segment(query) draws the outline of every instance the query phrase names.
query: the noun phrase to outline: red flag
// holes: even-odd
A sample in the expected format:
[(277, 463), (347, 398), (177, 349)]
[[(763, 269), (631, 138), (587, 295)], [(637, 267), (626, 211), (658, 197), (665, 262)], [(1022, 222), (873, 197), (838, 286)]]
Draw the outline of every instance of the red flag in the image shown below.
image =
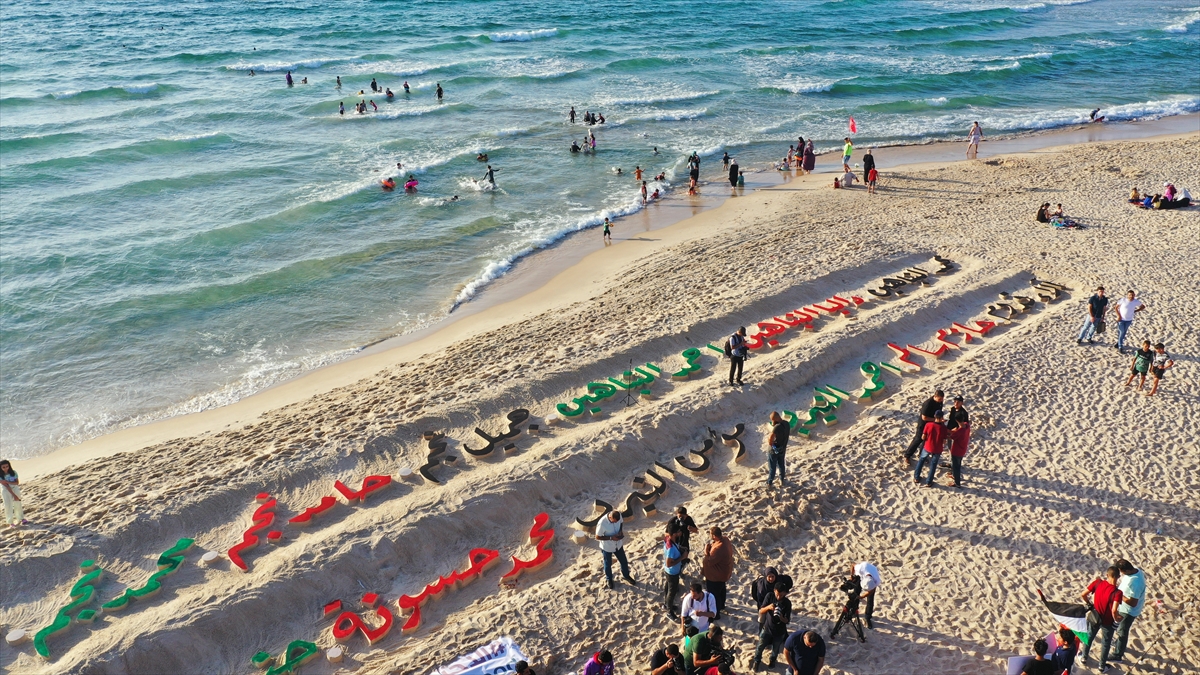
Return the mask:
[(852, 115), (849, 119), (849, 131), (852, 133), (857, 133), (857, 128), (856, 123)]

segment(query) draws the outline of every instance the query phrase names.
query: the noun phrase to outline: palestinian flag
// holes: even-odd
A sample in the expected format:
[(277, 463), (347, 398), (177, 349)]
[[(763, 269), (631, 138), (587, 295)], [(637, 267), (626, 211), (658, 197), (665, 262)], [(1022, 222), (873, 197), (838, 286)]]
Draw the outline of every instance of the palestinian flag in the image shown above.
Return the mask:
[(1088, 645), (1088, 625), (1086, 616), (1088, 610), (1087, 606), (1080, 604), (1055, 602), (1047, 601), (1041, 590), (1037, 588), (1037, 593), (1046, 607), (1054, 617), (1060, 626), (1072, 631), (1077, 637), (1082, 645)]

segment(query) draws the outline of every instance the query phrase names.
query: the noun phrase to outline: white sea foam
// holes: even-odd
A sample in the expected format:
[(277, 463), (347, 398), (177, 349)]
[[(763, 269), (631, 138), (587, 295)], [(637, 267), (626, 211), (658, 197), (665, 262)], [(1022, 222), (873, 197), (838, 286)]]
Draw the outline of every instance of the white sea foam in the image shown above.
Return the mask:
[(551, 28), (526, 31), (515, 31), (501, 32), (488, 34), (489, 39), (495, 42), (524, 42), (536, 39), (558, 36), (558, 28)]
[(788, 75), (781, 79), (771, 82), (768, 86), (788, 91), (795, 94), (827, 92), (831, 90), (836, 84), (844, 79), (855, 79), (853, 78), (811, 78), (795, 75)]
[(698, 92), (682, 92), (677, 94), (649, 95), (638, 97), (614, 98), (600, 101), (602, 104), (613, 105), (650, 105), (699, 99), (719, 94), (719, 90)]
[(127, 92), (133, 94), (140, 94), (149, 93), (156, 90), (158, 87), (158, 83), (147, 83), (143, 84), (126, 85), (121, 88)]
[(996, 65), (986, 66), (981, 69), (984, 71), (994, 71), (1018, 69), (1021, 67), (1021, 62), (1017, 60), (1012, 61), (1012, 62), (1000, 65)]
[(934, 98), (923, 99), (925, 100), (923, 101), (929, 105), (937, 106), (941, 106), (947, 103), (948, 101), (947, 97), (936, 97)]
[(303, 61), (289, 62), (266, 62), (254, 63), (246, 61), (239, 61), (222, 67), (228, 71), (246, 71), (253, 70), (257, 72), (278, 72), (305, 69), (317, 69), (324, 65), (341, 61), (337, 59), (312, 59)]
[[(1195, 12), (1183, 18), (1179, 22), (1166, 26), (1162, 30), (1166, 32), (1179, 33), (1186, 33), (1190, 25), (1200, 21), (1200, 12)], [(1191, 8), (1194, 10), (1199, 8)]]

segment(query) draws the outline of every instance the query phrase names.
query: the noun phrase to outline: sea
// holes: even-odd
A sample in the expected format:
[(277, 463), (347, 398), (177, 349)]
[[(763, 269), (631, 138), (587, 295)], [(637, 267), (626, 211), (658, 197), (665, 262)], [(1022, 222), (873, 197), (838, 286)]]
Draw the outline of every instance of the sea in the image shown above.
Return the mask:
[[(223, 405), (310, 370), (341, 360), (380, 340), (430, 326), (471, 300), (537, 249), (643, 208), (632, 172), (639, 165), (667, 199), (685, 199), (686, 156), (701, 156), (703, 181), (719, 180), (724, 151), (745, 167), (769, 166), (801, 135), (823, 150), (839, 147), (853, 116), (858, 146), (930, 143), (963, 137), (976, 119), (990, 138), (1080, 124), (1098, 107), (1109, 121), (1146, 119), (1200, 111), (1200, 8), (1195, 0), (817, 0), (730, 2), (604, 0), (600, 2), (346, 0), (342, 2), (83, 0), (71, 3), (11, 0), (0, 9), (0, 456), (20, 460), (123, 427)], [(381, 190), (382, 178), (418, 179), (417, 193)], [(598, 141), (595, 155), (568, 152), (590, 129)], [(478, 154), (487, 153), (498, 187), (489, 190)], [(605, 115), (604, 125), (584, 126), (585, 110)], [(396, 95), (371, 92), (372, 79)]]

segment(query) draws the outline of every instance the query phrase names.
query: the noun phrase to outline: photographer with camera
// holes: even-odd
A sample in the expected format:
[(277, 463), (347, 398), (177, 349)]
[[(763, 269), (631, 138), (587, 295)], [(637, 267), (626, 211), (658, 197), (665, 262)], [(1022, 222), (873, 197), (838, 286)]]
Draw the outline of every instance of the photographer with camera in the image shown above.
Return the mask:
[(877, 589), (881, 583), (880, 573), (876, 566), (869, 562), (863, 561), (851, 567), (851, 575), (859, 578), (862, 591), (861, 598), (865, 599), (866, 604), (863, 615), (867, 629), (873, 629), (872, 619)]
[(650, 660), (651, 675), (687, 675), (683, 657), (677, 644), (672, 643), (663, 648), (655, 651)]
[(790, 590), (790, 584), (783, 581), (777, 581), (773, 590), (774, 600), (759, 609), (760, 627), (759, 641), (752, 664), (753, 671), (758, 672), (761, 664), (762, 652), (770, 645), (771, 651), (768, 667), (773, 668), (776, 664), (777, 658), (788, 636), (787, 625), (790, 621), (792, 606), (791, 602), (787, 595)]
[(697, 675), (709, 675), (711, 669), (718, 667), (723, 663), (731, 668), (733, 661), (733, 655), (731, 651), (723, 649), (722, 642), (723, 631), (720, 625), (714, 624), (705, 632), (699, 633), (696, 637), (695, 649), (693, 655), (693, 672)]
[(825, 641), (813, 630), (798, 630), (790, 635), (787, 639), (784, 646), (784, 655), (793, 675), (817, 675), (823, 667), (826, 650)]
[(682, 601), (680, 616), (681, 630), (686, 631), (687, 626), (692, 625), (702, 632), (706, 631), (716, 614), (717, 606), (716, 600), (712, 594), (705, 591), (704, 586), (699, 582), (694, 582)]

